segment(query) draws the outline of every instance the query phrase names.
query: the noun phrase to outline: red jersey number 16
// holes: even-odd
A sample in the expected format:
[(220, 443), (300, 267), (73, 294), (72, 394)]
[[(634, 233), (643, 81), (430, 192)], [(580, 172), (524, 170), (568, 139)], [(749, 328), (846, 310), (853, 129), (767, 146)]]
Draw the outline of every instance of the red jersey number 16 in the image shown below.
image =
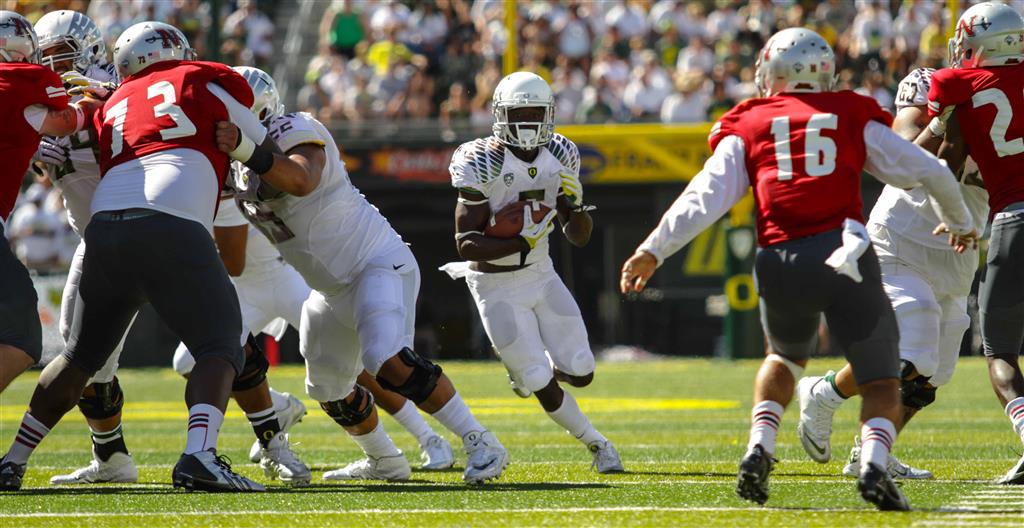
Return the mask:
[[(832, 174), (836, 167), (836, 156), (837, 148), (835, 142), (831, 138), (821, 135), (821, 130), (834, 130), (838, 128), (838, 116), (834, 114), (814, 114), (808, 119), (804, 135), (805, 154), (804, 158), (805, 162), (804, 172), (807, 176), (818, 177)], [(791, 180), (794, 175), (793, 158), (791, 150), (790, 118), (786, 116), (773, 118), (771, 126), (771, 132), (774, 138), (775, 154), (777, 166), (777, 178), (781, 181)]]

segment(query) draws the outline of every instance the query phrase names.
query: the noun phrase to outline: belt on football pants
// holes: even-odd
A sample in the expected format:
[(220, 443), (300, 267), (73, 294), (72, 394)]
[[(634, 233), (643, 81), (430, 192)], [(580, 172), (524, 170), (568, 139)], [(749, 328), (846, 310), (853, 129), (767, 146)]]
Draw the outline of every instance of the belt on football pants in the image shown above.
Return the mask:
[(129, 209), (109, 211), (103, 211), (95, 213), (92, 218), (97, 220), (106, 221), (119, 221), (140, 219), (160, 214), (159, 211), (141, 208), (129, 208)]

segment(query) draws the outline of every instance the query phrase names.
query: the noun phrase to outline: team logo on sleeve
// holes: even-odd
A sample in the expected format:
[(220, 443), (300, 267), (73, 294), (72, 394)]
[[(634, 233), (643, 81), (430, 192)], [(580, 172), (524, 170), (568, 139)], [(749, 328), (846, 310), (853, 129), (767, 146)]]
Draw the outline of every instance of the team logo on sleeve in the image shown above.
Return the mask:
[(510, 172), (503, 175), (503, 180), (507, 187), (511, 187), (514, 181), (514, 177), (513, 173)]

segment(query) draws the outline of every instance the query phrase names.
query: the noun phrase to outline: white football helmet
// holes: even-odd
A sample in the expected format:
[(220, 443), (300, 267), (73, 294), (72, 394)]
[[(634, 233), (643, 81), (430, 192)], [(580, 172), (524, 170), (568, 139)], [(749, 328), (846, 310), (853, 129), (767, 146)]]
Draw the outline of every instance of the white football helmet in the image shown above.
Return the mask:
[(284, 113), (284, 106), (280, 100), (280, 96), (273, 78), (263, 70), (254, 67), (244, 66), (237, 66), (232, 68), (244, 77), (253, 91), (254, 101), (251, 109), (261, 122), (265, 122)]
[(173, 26), (162, 22), (148, 21), (135, 24), (127, 29), (118, 37), (113, 50), (113, 60), (122, 79), (139, 72), (156, 63), (173, 60), (195, 60), (195, 52), (182, 32)]
[[(498, 84), (494, 92), (492, 106), (494, 118), (493, 133), (503, 144), (528, 150), (537, 148), (550, 142), (554, 133), (554, 98), (552, 90), (546, 81), (534, 73), (519, 71), (504, 77)], [(545, 113), (541, 122), (510, 122), (508, 116), (509, 110), (525, 107), (542, 107)]]
[(16, 12), (4, 10), (0, 12), (0, 62), (20, 62), (39, 63), (39, 49), (38, 40), (30, 22), (24, 17)]
[(42, 53), (49, 48), (61, 44), (67, 44), (72, 51), (41, 58), (41, 62), (52, 69), (57, 62), (72, 60), (74, 69), (84, 74), (91, 65), (103, 63), (106, 59), (106, 45), (95, 22), (83, 13), (67, 10), (49, 12), (40, 18), (35, 25), (34, 29), (38, 37), (40, 52)]
[(785, 92), (824, 92), (833, 90), (836, 82), (835, 55), (828, 43), (817, 32), (804, 28), (790, 28), (778, 32), (771, 37), (757, 56), (755, 68), (755, 82), (761, 96), (766, 97)]
[(965, 11), (957, 23), (954, 35), (948, 42), (949, 61), (952, 68), (969, 68), (991, 66), (999, 66), (1024, 62), (1024, 19), (1015, 9), (1003, 4), (986, 2), (973, 6)]

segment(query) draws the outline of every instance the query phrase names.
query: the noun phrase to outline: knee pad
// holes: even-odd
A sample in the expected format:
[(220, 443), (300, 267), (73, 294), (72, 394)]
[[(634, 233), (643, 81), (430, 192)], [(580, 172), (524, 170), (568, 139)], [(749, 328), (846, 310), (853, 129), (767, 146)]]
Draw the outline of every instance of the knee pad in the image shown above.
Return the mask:
[(125, 400), (116, 375), (110, 383), (96, 383), (92, 384), (95, 396), (83, 396), (79, 399), (78, 406), (83, 415), (87, 418), (95, 420), (100, 420), (113, 417), (120, 413)]
[(237, 392), (252, 389), (262, 384), (266, 379), (266, 374), (270, 365), (261, 347), (259, 347), (253, 335), (250, 333), (247, 339), (246, 348), (248, 352), (246, 356), (242, 371), (238, 375), (235, 380), (232, 387), (232, 392)]
[(936, 397), (937, 388), (929, 385), (930, 377), (923, 376), (919, 375), (911, 379), (904, 378), (916, 371), (913, 364), (907, 361), (902, 361), (902, 373), (900, 383), (901, 398), (904, 406), (919, 410), (929, 405), (935, 401)]
[(787, 368), (793, 376), (794, 380), (799, 381), (804, 371), (804, 367), (793, 361), (777, 353), (772, 353), (767, 355), (765, 361), (768, 362), (776, 362), (781, 364)]
[(196, 362), (191, 353), (182, 342), (176, 350), (172, 362), (173, 369), (182, 376), (186, 377), (190, 374), (194, 367)]
[(412, 367), (412, 374), (400, 385), (395, 385), (389, 382), (378, 374), (376, 379), (383, 387), (393, 392), (400, 394), (418, 405), (427, 399), (434, 390), (442, 373), (442, 368), (417, 354), (409, 348), (403, 348), (397, 355), (405, 365)]
[(374, 406), (374, 400), (371, 393), (359, 385), (355, 385), (354, 390), (354, 396), (350, 404), (343, 399), (329, 402), (321, 402), (320, 406), (335, 422), (344, 427), (349, 427), (357, 425), (363, 422), (372, 414)]

